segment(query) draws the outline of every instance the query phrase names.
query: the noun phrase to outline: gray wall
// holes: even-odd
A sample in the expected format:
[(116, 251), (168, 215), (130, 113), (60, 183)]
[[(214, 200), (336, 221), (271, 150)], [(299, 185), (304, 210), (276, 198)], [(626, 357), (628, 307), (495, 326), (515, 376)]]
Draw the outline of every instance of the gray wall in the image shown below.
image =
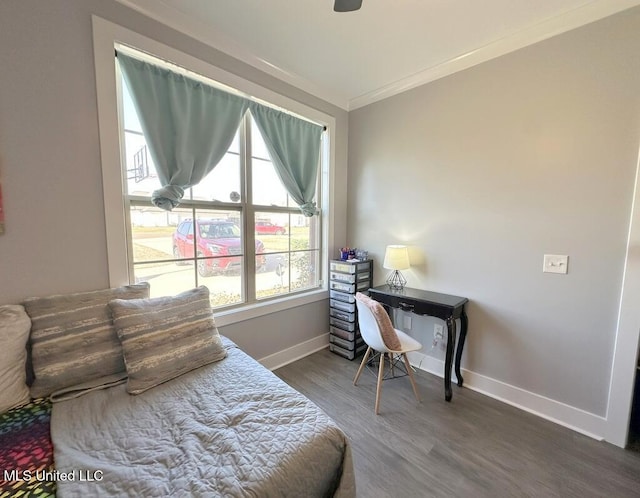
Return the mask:
[[(104, 288), (108, 280), (90, 14), (95, 14), (336, 116), (338, 124), (335, 243), (368, 248), (375, 258), (378, 283), (385, 278), (380, 263), (386, 243), (411, 243), (415, 266), (407, 273), (410, 285), (469, 296), (471, 329), (463, 364), (472, 371), (604, 416), (611, 362), (640, 127), (640, 9), (634, 9), (348, 114), (110, 0), (1, 0), (0, 5), (0, 163), (7, 227), (0, 239), (0, 303), (18, 302), (26, 296)], [(223, 330), (258, 358), (327, 331), (324, 302), (228, 326)], [(541, 274), (543, 253), (570, 254), (570, 273), (566, 276)], [(346, 214), (346, 132), (349, 120), (349, 208)], [(428, 338), (430, 325), (414, 319), (414, 332)]]
[[(0, 5), (0, 176), (3, 185), (6, 233), (0, 236), (0, 303), (16, 303), (25, 297), (103, 288), (109, 285), (108, 276), (92, 38), (91, 13), (99, 16), (180, 50), (336, 117), (337, 122), (336, 207), (335, 244), (342, 244), (346, 238), (346, 141), (347, 113), (110, 0), (1, 0)], [(244, 345), (252, 356), (262, 357), (283, 349), (281, 343), (294, 344), (328, 331), (326, 313), (316, 321), (304, 320), (305, 313), (318, 317), (318, 306), (328, 308), (324, 301), (295, 312), (285, 312), (281, 318), (289, 324), (285, 329), (276, 327), (278, 314), (233, 325), (228, 335)], [(258, 335), (261, 341), (247, 340)]]
[[(377, 283), (383, 283), (387, 271), (380, 268), (386, 244), (396, 243), (410, 244), (414, 266), (407, 273), (409, 285), (469, 297), (470, 330), (462, 366), (476, 373), (601, 416), (605, 416), (640, 134), (640, 9), (636, 8), (349, 113), (348, 244), (368, 249), (376, 260)], [(570, 255), (568, 275), (541, 273), (544, 253)], [(414, 319), (413, 333), (431, 346), (433, 322)], [(426, 354), (441, 356), (437, 349)]]

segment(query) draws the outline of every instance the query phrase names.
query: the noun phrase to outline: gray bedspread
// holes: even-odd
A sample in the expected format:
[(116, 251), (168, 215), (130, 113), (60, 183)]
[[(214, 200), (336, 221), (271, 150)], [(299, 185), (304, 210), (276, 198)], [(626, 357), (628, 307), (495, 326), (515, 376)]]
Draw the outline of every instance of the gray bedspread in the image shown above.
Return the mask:
[(349, 444), (343, 432), (315, 405), (233, 345), (232, 341), (224, 340), (229, 352), (227, 359), (200, 368), (136, 396), (129, 395), (123, 385), (89, 393), (81, 397), (53, 404), (51, 427), (56, 471), (74, 480), (58, 480), (59, 497), (116, 496), (152, 497), (185, 496), (276, 497), (355, 496), (355, 484)]

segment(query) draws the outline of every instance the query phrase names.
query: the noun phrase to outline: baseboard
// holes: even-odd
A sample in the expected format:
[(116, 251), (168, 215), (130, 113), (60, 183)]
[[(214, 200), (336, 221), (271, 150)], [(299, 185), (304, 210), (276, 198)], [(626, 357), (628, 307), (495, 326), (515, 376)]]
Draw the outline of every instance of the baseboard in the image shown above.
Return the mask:
[[(465, 387), (483, 394), (553, 422), (595, 439), (603, 441), (606, 427), (606, 419), (583, 410), (476, 373), (462, 368)], [(420, 369), (440, 377), (444, 377), (444, 361), (419, 353), (409, 353), (408, 356), (412, 365)], [(457, 383), (457, 379), (453, 371), (452, 376), (452, 383)]]
[[(505, 383), (462, 368), (465, 387), (513, 406), (597, 440), (603, 440), (606, 426), (606, 419), (583, 410)], [(264, 366), (270, 370), (274, 370), (323, 349), (329, 345), (328, 332), (258, 360)], [(444, 362), (436, 358), (419, 353), (408, 353), (411, 364), (415, 367), (442, 378), (444, 370)], [(457, 383), (457, 379), (453, 371), (452, 376), (452, 384)]]
[(262, 358), (258, 360), (262, 365), (270, 370), (274, 370), (328, 347), (329, 343), (329, 334), (325, 333), (311, 339), (295, 345), (286, 349)]

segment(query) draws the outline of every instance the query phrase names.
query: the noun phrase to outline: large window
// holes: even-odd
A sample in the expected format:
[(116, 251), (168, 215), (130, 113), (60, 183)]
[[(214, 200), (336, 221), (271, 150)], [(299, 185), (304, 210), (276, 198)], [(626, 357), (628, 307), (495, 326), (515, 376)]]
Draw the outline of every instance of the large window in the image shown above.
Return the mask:
[[(130, 281), (149, 281), (152, 296), (173, 294), (200, 285), (206, 285), (211, 291), (212, 307), (219, 308), (264, 301), (321, 287), (322, 212), (312, 217), (304, 216), (278, 177), (263, 138), (250, 113), (246, 113), (225, 156), (201, 182), (187, 190), (179, 206), (168, 212), (152, 206), (151, 193), (161, 186), (126, 83), (123, 78), (120, 82), (120, 102), (121, 142), (124, 146), (123, 182), (126, 216)], [(317, 181), (316, 205), (321, 208), (322, 188), (320, 172)], [(319, 172), (327, 170), (320, 166)]]

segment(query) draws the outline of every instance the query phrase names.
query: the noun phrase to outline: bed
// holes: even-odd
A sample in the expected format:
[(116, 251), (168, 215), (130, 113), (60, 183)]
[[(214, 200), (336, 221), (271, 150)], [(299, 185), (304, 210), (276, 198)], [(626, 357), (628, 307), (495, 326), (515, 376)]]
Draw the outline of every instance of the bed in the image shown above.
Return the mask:
[[(219, 334), (211, 312), (208, 289), (201, 287), (172, 297), (148, 298), (148, 285), (135, 285), (117, 289), (27, 299), (20, 310), (13, 306), (3, 312), (12, 313), (24, 336), (26, 313), (30, 318), (29, 340), (34, 378), (29, 390), (24, 379), (6, 385), (16, 394), (0, 397), (0, 406), (17, 407), (3, 413), (7, 429), (0, 425), (2, 470), (16, 470), (15, 474), (3, 474), (3, 497), (24, 491), (29, 495), (69, 497), (101, 496), (306, 497), (355, 497), (355, 483), (350, 445), (342, 430), (318, 407), (238, 348), (236, 344)], [(16, 335), (6, 319), (0, 333), (4, 347)], [(20, 358), (12, 368), (25, 372), (25, 360)], [(14, 343), (13, 359), (26, 339)], [(39, 469), (41, 478), (23, 479)], [(24, 459), (25, 454), (41, 456), (40, 460)], [(29, 397), (37, 399), (24, 406)]]
[(58, 481), (58, 494), (63, 497), (112, 496), (290, 496), (295, 497), (356, 496), (349, 443), (340, 429), (316, 406), (248, 356), (227, 339), (222, 340), (229, 354), (224, 360), (202, 367), (136, 396), (130, 396), (122, 385), (54, 404), (51, 424), (57, 471), (62, 473), (83, 472), (84, 481)]

